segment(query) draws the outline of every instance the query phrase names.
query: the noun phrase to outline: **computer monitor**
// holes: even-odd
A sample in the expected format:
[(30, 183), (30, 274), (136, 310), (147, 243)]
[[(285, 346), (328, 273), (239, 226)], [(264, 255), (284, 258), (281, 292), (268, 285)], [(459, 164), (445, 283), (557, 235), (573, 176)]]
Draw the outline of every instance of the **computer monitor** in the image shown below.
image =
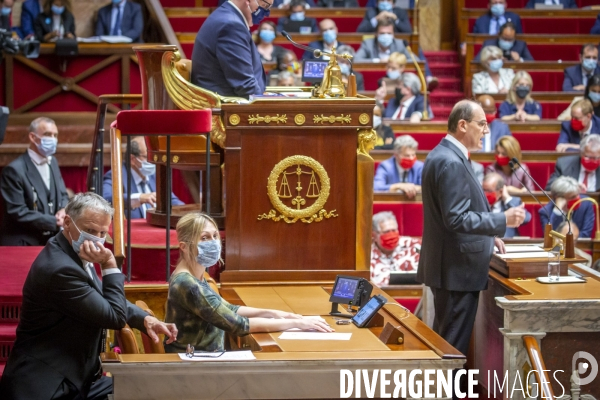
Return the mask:
[(360, 307), (367, 302), (371, 294), (373, 287), (366, 279), (350, 276), (337, 275), (337, 277), (329, 300), (332, 304), (332, 309), (330, 315), (341, 316), (351, 318), (353, 315), (338, 313), (338, 304), (346, 304)]
[(320, 83), (324, 76), (324, 71), (328, 64), (328, 61), (308, 60), (303, 60), (302, 77), (302, 82), (315, 83)]

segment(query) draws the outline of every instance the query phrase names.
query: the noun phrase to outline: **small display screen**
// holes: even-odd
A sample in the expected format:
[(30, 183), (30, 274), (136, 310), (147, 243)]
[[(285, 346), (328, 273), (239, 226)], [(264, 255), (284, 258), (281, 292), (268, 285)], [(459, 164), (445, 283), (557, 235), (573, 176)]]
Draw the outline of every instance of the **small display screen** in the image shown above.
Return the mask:
[(358, 312), (352, 319), (355, 324), (360, 327), (364, 326), (370, 319), (383, 305), (380, 300), (376, 297), (372, 297)]
[(347, 299), (353, 299), (359, 280), (358, 279), (338, 278), (336, 286), (334, 287), (333, 296), (338, 298)]
[(314, 83), (319, 82), (323, 79), (324, 72), (329, 62), (323, 61), (311, 61), (305, 60), (303, 63), (303, 67), (302, 82), (310, 82)]

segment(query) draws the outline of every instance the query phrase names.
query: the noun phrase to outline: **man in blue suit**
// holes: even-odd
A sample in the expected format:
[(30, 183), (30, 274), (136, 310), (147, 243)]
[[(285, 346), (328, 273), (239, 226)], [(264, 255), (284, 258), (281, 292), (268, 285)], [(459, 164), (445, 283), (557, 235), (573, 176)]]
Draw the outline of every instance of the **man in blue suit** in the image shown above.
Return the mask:
[[(418, 77), (414, 74), (406, 71), (402, 76), (400, 84), (395, 90), (395, 97), (390, 100), (384, 112), (383, 117), (401, 120), (408, 120), (414, 123), (420, 122), (423, 117), (423, 112), (425, 108), (424, 96), (421, 93), (421, 83)], [(429, 118), (434, 118), (430, 106), (428, 105)]]
[(489, 135), (484, 135), (482, 152), (494, 152), (496, 144), (501, 137), (512, 134), (508, 125), (496, 117), (497, 113), (497, 110), (494, 98), (489, 95), (482, 95), (477, 98), (477, 100), (481, 105), (485, 113), (490, 133)]
[(34, 36), (34, 22), (42, 10), (41, 9), (40, 2), (37, 0), (27, 0), (23, 2), (21, 12), (21, 32), (24, 38), (28, 38)]
[(520, 17), (514, 13), (506, 11), (506, 0), (490, 0), (488, 6), (489, 12), (483, 15), (476, 20), (472, 33), (479, 34), (484, 34), (497, 35), (501, 26), (508, 22), (513, 22), (517, 34), (522, 34), (523, 32)]
[(576, 1), (577, 0), (529, 0), (525, 7), (526, 8), (535, 8), (536, 3), (537, 4), (556, 5), (563, 5), (564, 10), (565, 9), (570, 8), (578, 8)]
[(561, 126), (561, 130), (557, 144), (556, 152), (576, 151), (580, 151), (580, 142), (582, 138), (590, 134), (600, 134), (600, 117), (595, 116), (593, 112), (593, 107), (591, 103), (588, 99), (583, 99), (574, 103), (571, 108), (571, 120), (562, 122)]
[[(145, 218), (146, 210), (155, 206), (156, 198), (156, 188), (155, 165), (147, 162), (147, 149), (144, 138), (140, 136), (131, 139), (131, 155), (132, 177), (133, 181), (131, 185), (132, 189), (131, 196), (128, 195), (128, 177), (125, 165), (122, 166), (123, 188), (123, 193), (124, 201), (131, 201), (131, 218), (136, 219)], [(108, 171), (105, 175), (103, 181), (103, 198), (112, 204), (112, 171)], [(180, 200), (172, 192), (171, 201), (171, 205), (183, 205), (184, 203)]]
[(198, 33), (195, 42), (192, 55), (192, 82), (201, 87), (224, 96), (234, 96), (247, 98), (251, 95), (261, 95), (265, 89), (266, 78), (259, 54), (249, 30), (252, 25), (252, 13), (259, 9), (259, 4), (253, 0), (229, 0), (212, 12), (203, 24)]
[(590, 34), (600, 34), (600, 13), (597, 17), (597, 19), (594, 24), (591, 30)]
[(577, 65), (566, 68), (564, 72), (563, 91), (584, 91), (588, 81), (593, 75), (600, 74), (600, 69), (598, 65), (598, 49), (596, 44), (589, 43), (583, 45), (580, 51), (580, 59), (581, 65)]
[[(527, 46), (526, 42), (516, 39), (516, 34), (515, 25), (511, 22), (507, 22), (500, 28), (498, 38), (485, 40), (481, 48), (482, 49), (488, 46), (495, 46), (499, 48), (503, 51), (503, 58), (507, 61), (532, 61), (534, 60)], [(476, 62), (480, 60), (481, 49), (475, 58)]]
[(421, 191), (421, 177), (424, 163), (416, 159), (416, 152), (418, 148), (418, 144), (416, 140), (407, 134), (394, 139), (394, 156), (380, 163), (376, 171), (374, 179), (374, 191), (387, 192), (404, 192), (408, 198), (414, 198), (417, 193)]
[[(483, 190), (490, 205), (493, 213), (502, 213), (511, 208), (520, 206), (522, 202), (520, 197), (511, 197), (509, 194), (504, 180), (500, 174), (493, 172), (485, 175), (482, 185)], [(503, 238), (512, 238), (520, 235), (517, 227), (507, 227)], [(525, 209), (525, 217), (523, 221), (523, 225), (531, 221), (531, 214)]]
[(100, 9), (98, 13), (95, 32), (96, 36), (115, 35), (125, 36), (131, 38), (133, 42), (141, 42), (143, 26), (143, 19), (141, 5), (132, 1), (124, 0), (113, 0), (112, 3)]
[[(319, 24), (320, 31), (322, 32), (322, 40), (314, 41), (309, 44), (309, 47), (316, 49), (327, 51), (331, 51), (332, 47), (338, 48), (344, 44), (337, 40), (338, 29), (334, 21), (330, 19), (323, 19)], [(315, 59), (313, 51), (306, 50), (302, 58), (305, 60), (310, 60)], [(322, 58), (325, 60), (326, 58)]]

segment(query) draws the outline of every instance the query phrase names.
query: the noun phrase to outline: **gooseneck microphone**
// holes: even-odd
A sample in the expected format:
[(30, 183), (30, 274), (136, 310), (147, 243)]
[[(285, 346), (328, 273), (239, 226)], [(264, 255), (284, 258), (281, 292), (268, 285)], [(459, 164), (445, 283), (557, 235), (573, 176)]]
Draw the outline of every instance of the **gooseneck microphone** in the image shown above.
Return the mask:
[(294, 41), (289, 34), (285, 30), (281, 30), (281, 35), (287, 39), (293, 45), (298, 48), (304, 50), (312, 52), (316, 58), (321, 58), (323, 55), (334, 56), (337, 58), (343, 58), (347, 60), (350, 64), (351, 72), (353, 68), (353, 64), (351, 59), (343, 57), (343, 55), (339, 54), (335, 54), (323, 51), (323, 50), (311, 48), (311, 47), (300, 44)]

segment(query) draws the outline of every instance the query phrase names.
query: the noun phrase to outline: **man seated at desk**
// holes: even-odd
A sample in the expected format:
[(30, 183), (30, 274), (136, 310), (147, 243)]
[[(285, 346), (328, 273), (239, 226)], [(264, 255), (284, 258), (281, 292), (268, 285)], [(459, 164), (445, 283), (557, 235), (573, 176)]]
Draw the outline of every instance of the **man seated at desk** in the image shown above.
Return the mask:
[[(485, 175), (482, 186), (493, 213), (502, 213), (510, 208), (522, 206), (522, 200), (518, 197), (513, 197), (509, 195), (507, 187), (503, 178), (500, 174), (493, 172)], [(503, 238), (512, 238), (519, 235), (518, 228), (507, 227)], [(523, 220), (523, 224), (530, 222), (531, 218), (531, 214), (525, 209), (525, 219)]]
[(165, 352), (185, 352), (188, 344), (194, 346), (195, 350), (208, 351), (225, 351), (225, 332), (241, 336), (256, 332), (273, 332), (296, 328), (308, 330), (312, 329), (322, 332), (333, 332), (332, 328), (320, 317), (304, 317), (300, 315), (282, 311), (232, 305), (211, 289), (204, 277), (206, 269), (218, 263), (221, 258), (221, 240), (217, 226), (213, 219), (203, 213), (189, 213), (180, 219), (176, 228), (180, 254), (179, 260), (170, 280), (165, 322), (175, 322), (179, 330), (177, 341), (172, 343), (165, 342)]
[(95, 32), (96, 36), (103, 36), (107, 35), (116, 36), (125, 36), (130, 38), (134, 42), (141, 42), (142, 31), (144, 26), (143, 21), (142, 9), (140, 4), (127, 0), (113, 0), (112, 3), (100, 9), (98, 13)]
[(394, 156), (380, 163), (375, 174), (374, 181), (374, 191), (385, 192), (404, 192), (408, 198), (414, 198), (421, 189), (421, 177), (424, 163), (416, 159), (416, 152), (418, 148), (418, 143), (415, 139), (408, 135), (404, 135), (396, 138), (394, 142)]

